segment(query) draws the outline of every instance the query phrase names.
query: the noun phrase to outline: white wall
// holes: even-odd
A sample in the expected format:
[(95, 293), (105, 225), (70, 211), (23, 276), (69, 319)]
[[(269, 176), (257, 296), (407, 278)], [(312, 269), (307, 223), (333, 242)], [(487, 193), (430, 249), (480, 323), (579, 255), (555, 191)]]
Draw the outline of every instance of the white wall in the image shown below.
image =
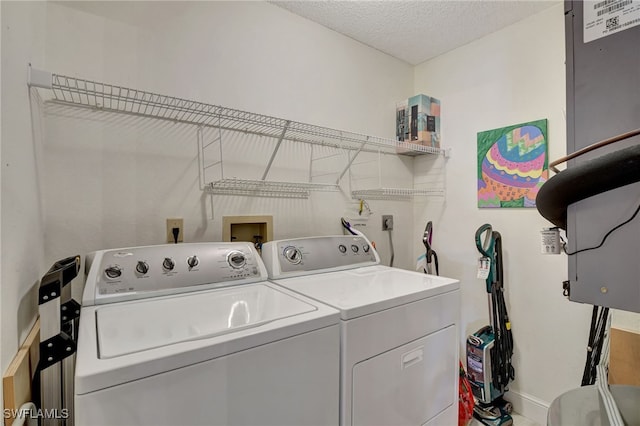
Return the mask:
[(37, 310), (36, 285), (45, 269), (44, 252), (44, 236), (45, 232), (42, 205), (43, 194), (42, 179), (42, 150), (40, 121), (37, 116), (32, 123), (30, 110), (29, 95), (26, 83), (28, 62), (42, 62), (44, 58), (44, 30), (46, 6), (42, 3), (31, 2), (15, 3), (2, 1), (0, 5), (2, 25), (1, 98), (2, 119), (1, 128), (1, 168), (2, 199), (1, 216), (1, 278), (0, 285), (2, 345), (0, 353), (2, 372), (6, 370), (18, 348), (18, 342), (22, 341), (33, 322)]
[[(137, 4), (133, 19), (127, 4), (109, 6), (111, 20), (59, 5), (50, 5), (47, 16), (46, 67), (52, 71), (298, 120), (392, 138), (395, 101), (407, 97), (412, 91), (412, 69), (408, 65), (270, 4), (250, 2)], [(211, 213), (209, 201), (197, 188), (195, 127), (127, 117), (96, 114), (55, 107), (47, 109), (46, 177), (45, 201), (47, 222), (46, 257), (51, 260), (77, 252), (81, 254), (95, 249), (164, 242), (166, 217), (184, 217), (187, 241), (221, 240), (222, 215), (274, 214), (275, 238), (341, 232), (339, 217), (355, 208), (347, 194), (331, 193), (313, 194), (310, 200), (292, 200), (214, 196), (213, 221), (207, 218)], [(378, 241), (384, 259), (389, 260), (385, 236), (380, 230), (380, 214), (394, 214), (399, 225), (395, 231), (397, 265), (411, 265), (411, 248), (398, 244), (411, 234), (412, 212), (409, 203), (372, 202), (371, 237)], [(274, 141), (238, 138), (226, 139), (225, 150), (242, 159), (236, 168), (226, 167), (227, 175), (260, 177)], [(308, 149), (289, 146), (279, 152), (271, 178), (284, 180), (305, 176), (300, 164), (307, 164)], [(385, 176), (410, 186), (412, 182), (413, 161), (389, 157)], [(75, 192), (60, 193), (56, 188), (73, 187)], [(81, 6), (92, 10), (92, 3)]]
[[(552, 160), (565, 154), (565, 117), (564, 19), (563, 6), (560, 5), (415, 67), (415, 92), (429, 94), (442, 100), (443, 144), (453, 149), (446, 166), (447, 193), (445, 202), (416, 204), (414, 234), (423, 229), (427, 219), (435, 222), (435, 246), (440, 258), (441, 274), (461, 279), (463, 305), (461, 347), (466, 336), (488, 322), (487, 299), (483, 280), (476, 279), (476, 263), (479, 256), (474, 243), (475, 230), (484, 223), (489, 223), (502, 234), (505, 266), (506, 298), (511, 318), (515, 344), (514, 364), (517, 376), (509, 396), (518, 410), (542, 424), (546, 423), (544, 407), (564, 391), (579, 386), (584, 362), (590, 307), (567, 301), (562, 295), (561, 284), (567, 275), (566, 256), (546, 256), (539, 254), (539, 230), (549, 224), (533, 209), (478, 209), (476, 198), (476, 138), (477, 132), (547, 117), (549, 128), (549, 155)], [(417, 182), (430, 174), (431, 161), (423, 160), (415, 165)], [(415, 243), (416, 254), (423, 248)]]
[(612, 321), (612, 327), (636, 333), (640, 333), (640, 314), (631, 312), (617, 310), (613, 310)]
[[(37, 310), (33, 287), (52, 261), (98, 249), (164, 243), (166, 217), (184, 217), (187, 242), (221, 240), (222, 215), (274, 215), (275, 238), (342, 233), (339, 217), (355, 212), (356, 204), (350, 199), (348, 182), (344, 182), (345, 193), (319, 193), (306, 200), (214, 196), (212, 221), (210, 199), (199, 191), (196, 151), (196, 129), (191, 126), (56, 106), (34, 107), (43, 118), (45, 142), (32, 138), (26, 78), (27, 62), (32, 62), (35, 68), (313, 123), (393, 138), (395, 102), (412, 94), (413, 67), (272, 5), (261, 2), (80, 2), (69, 7), (58, 3), (2, 2), (2, 286), (2, 371), (6, 369)], [(370, 237), (377, 241), (384, 261), (388, 261), (387, 236), (380, 231), (380, 214), (395, 214), (396, 265), (408, 267), (412, 262), (411, 247), (404, 243), (412, 233), (413, 213), (410, 202), (371, 202)], [(234, 152), (242, 159), (230, 173), (262, 174), (272, 141), (234, 138), (226, 140), (226, 152)], [(308, 163), (306, 148), (284, 146), (274, 165), (273, 178), (298, 178), (303, 171), (300, 165)], [(385, 178), (398, 186), (412, 184), (413, 160), (385, 156)], [(378, 171), (374, 162), (357, 166), (366, 172)], [(260, 165), (247, 160), (258, 157)], [(39, 117), (35, 121), (39, 136)]]

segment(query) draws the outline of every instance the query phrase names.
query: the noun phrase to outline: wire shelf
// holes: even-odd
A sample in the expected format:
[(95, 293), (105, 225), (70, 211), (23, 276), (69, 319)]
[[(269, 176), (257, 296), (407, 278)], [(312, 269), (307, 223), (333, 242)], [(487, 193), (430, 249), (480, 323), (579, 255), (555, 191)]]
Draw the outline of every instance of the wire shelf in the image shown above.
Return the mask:
[[(33, 69), (29, 67), (28, 86), (49, 89), (54, 103), (165, 120), (199, 126), (199, 151), (200, 187), (210, 194), (220, 194), (295, 198), (308, 198), (311, 191), (335, 191), (340, 189), (339, 182), (360, 152), (367, 152), (411, 156), (426, 154), (448, 156), (448, 150), (319, 126), (170, 96)], [(349, 160), (342, 172), (338, 173), (335, 185), (304, 182), (273, 182), (266, 179), (282, 140), (332, 147), (349, 151)], [(224, 177), (222, 166), (222, 130), (274, 138), (278, 141), (264, 172), (262, 180), (230, 179)], [(353, 191), (352, 198), (407, 200), (415, 196), (442, 195), (444, 190), (421, 190), (394, 188), (382, 188), (369, 190)], [(210, 144), (205, 144), (201, 137), (203, 128), (216, 128), (219, 134), (216, 140), (219, 144), (220, 158), (210, 161), (206, 149)], [(219, 167), (220, 180), (211, 181), (206, 175), (206, 170), (214, 165)]]
[(340, 187), (336, 184), (310, 183), (300, 182), (283, 182), (229, 178), (209, 183), (205, 188), (206, 192), (213, 194), (230, 195), (246, 195), (268, 197), (293, 198), (308, 198), (311, 191), (338, 191)]
[(418, 189), (396, 188), (376, 188), (378, 189), (359, 190), (355, 190), (351, 192), (352, 199), (364, 199), (387, 200), (410, 200), (414, 198), (414, 196), (423, 196), (444, 195), (444, 189)]
[[(277, 138), (284, 134), (284, 139), (294, 141), (354, 150), (377, 151), (402, 155), (445, 154), (442, 149), (329, 128), (205, 103), (119, 86), (34, 70), (31, 72), (46, 81), (50, 76), (51, 82), (48, 88), (52, 90), (54, 102), (160, 119), (224, 129)], [(41, 80), (30, 84), (39, 87), (45, 87)]]

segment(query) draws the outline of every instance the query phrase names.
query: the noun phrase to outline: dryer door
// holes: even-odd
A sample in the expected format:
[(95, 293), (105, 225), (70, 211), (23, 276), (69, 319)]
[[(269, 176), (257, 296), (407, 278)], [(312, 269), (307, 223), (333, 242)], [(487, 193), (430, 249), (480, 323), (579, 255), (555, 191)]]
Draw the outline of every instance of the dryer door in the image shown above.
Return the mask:
[[(446, 328), (357, 364), (354, 368), (352, 374), (353, 385), (352, 424), (365, 426), (376, 425), (423, 425), (457, 402), (458, 364), (456, 327), (453, 325)], [(447, 421), (457, 423), (456, 410), (452, 409), (453, 417)]]

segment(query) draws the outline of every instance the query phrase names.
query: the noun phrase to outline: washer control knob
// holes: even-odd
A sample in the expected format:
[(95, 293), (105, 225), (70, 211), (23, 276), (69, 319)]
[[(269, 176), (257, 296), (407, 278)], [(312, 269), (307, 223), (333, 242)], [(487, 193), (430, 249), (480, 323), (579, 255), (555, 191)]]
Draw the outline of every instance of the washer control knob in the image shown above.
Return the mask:
[(144, 261), (138, 261), (135, 270), (136, 268), (136, 272), (143, 275), (147, 274), (149, 270), (149, 264)]
[(199, 264), (199, 260), (197, 256), (195, 255), (188, 257), (187, 262), (189, 268), (193, 268), (197, 266)]
[(239, 251), (234, 250), (229, 253), (227, 257), (228, 264), (233, 268), (235, 269), (239, 269), (245, 266), (246, 262), (246, 258), (245, 254)]
[(363, 250), (365, 253), (369, 253), (370, 249), (370, 246), (368, 244), (364, 244), (366, 245), (363, 245)]
[(115, 265), (106, 268), (104, 272), (108, 279), (115, 279), (119, 278), (122, 274), (122, 270), (119, 266)]
[(166, 257), (163, 262), (162, 265), (162, 266), (165, 271), (169, 271), (173, 270), (175, 266), (175, 262), (172, 258)]
[(359, 247), (358, 246), (354, 244), (355, 245), (351, 245), (351, 248), (354, 253), (358, 253), (359, 249)]
[(342, 253), (346, 253), (347, 249), (347, 247), (345, 245), (341, 244), (338, 247), (340, 252)]
[(293, 246), (289, 246), (284, 249), (284, 256), (290, 263), (295, 264), (299, 264), (302, 260), (302, 255), (301, 251), (297, 248)]

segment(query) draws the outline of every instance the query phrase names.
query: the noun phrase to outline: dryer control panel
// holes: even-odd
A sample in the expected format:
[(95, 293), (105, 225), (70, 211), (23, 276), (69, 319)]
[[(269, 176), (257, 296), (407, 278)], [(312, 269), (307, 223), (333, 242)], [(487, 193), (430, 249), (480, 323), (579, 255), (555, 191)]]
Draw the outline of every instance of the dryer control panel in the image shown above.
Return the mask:
[(320, 237), (303, 238), (277, 241), (265, 243), (263, 247), (263, 258), (269, 274), (269, 278), (281, 278), (313, 273), (328, 272), (378, 264), (380, 260), (373, 246), (364, 236), (324, 236)]
[(86, 272), (87, 276), (82, 305), (103, 304), (126, 300), (137, 299), (225, 286), (250, 283), (266, 280), (267, 274), (261, 259), (251, 243), (197, 243), (150, 246), (98, 251), (87, 256)]

